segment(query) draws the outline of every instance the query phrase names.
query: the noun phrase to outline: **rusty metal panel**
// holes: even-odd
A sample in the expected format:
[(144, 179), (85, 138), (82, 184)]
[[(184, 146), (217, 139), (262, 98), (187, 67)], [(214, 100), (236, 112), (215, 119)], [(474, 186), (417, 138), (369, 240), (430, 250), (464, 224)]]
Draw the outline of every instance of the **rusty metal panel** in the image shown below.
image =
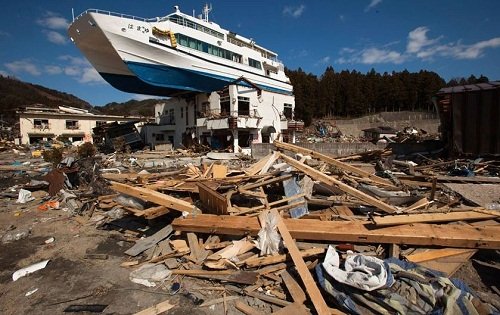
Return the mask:
[[(445, 105), (444, 100), (449, 96), (450, 102), (448, 109), (452, 115), (447, 117), (443, 115), (441, 118), (443, 126), (447, 126), (452, 130), (446, 130), (449, 134), (448, 140), (454, 153), (469, 155), (500, 155), (500, 82), (492, 82), (486, 83), (449, 88), (442, 89), (438, 94), (441, 99), (440, 105), (442, 110)], [(450, 118), (451, 121), (442, 121)]]

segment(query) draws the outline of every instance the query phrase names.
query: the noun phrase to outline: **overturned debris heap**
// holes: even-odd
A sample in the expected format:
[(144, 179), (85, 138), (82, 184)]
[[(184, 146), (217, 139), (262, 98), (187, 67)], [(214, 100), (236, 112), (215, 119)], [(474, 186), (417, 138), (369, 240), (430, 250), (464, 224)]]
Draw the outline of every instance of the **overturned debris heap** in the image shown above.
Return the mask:
[[(126, 251), (121, 267), (130, 269), (130, 280), (140, 285), (155, 286), (169, 276), (173, 276), (168, 288), (169, 295), (178, 292), (183, 277), (210, 282), (210, 290), (221, 291), (220, 297), (208, 300), (201, 294), (189, 296), (197, 308), (223, 304), (225, 314), (230, 307), (246, 314), (311, 314), (371, 313), (386, 314), (425, 314), (439, 312), (450, 314), (499, 312), (497, 301), (474, 293), (465, 284), (450, 277), (480, 249), (491, 250), (500, 249), (498, 173), (500, 169), (496, 161), (475, 160), (472, 167), (469, 161), (443, 161), (424, 158), (419, 166), (411, 161), (392, 160), (388, 151), (336, 158), (287, 143), (275, 142), (276, 151), (252, 164), (242, 160), (189, 163), (180, 168), (145, 171), (138, 161), (124, 173), (104, 164), (101, 176), (109, 182), (110, 192), (85, 195), (87, 208), (72, 212), (76, 220), (83, 224), (114, 227), (136, 242)], [(176, 307), (167, 299), (138, 314), (157, 314)], [(153, 227), (146, 231), (123, 223), (123, 217), (144, 222)], [(462, 177), (464, 167), (477, 176)], [(367, 157), (378, 163), (354, 162)], [(473, 191), (492, 191), (488, 196)]]

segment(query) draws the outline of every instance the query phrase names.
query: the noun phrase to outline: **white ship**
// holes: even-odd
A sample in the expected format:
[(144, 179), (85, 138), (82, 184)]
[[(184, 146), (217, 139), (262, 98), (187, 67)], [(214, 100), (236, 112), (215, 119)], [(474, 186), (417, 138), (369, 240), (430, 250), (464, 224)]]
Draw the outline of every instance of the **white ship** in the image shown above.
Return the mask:
[(284, 74), (284, 66), (277, 58), (277, 54), (258, 45), (252, 40), (226, 30), (207, 19), (211, 8), (205, 5), (202, 16), (196, 17), (183, 14), (176, 5), (173, 13), (166, 16), (148, 19), (94, 9), (89, 9), (74, 19), (68, 30), (71, 39), (105, 80), (117, 89), (127, 92), (163, 96), (172, 96), (187, 92), (210, 92), (218, 90), (233, 82), (243, 85), (256, 85), (261, 89), (284, 94), (293, 94), (289, 78)]

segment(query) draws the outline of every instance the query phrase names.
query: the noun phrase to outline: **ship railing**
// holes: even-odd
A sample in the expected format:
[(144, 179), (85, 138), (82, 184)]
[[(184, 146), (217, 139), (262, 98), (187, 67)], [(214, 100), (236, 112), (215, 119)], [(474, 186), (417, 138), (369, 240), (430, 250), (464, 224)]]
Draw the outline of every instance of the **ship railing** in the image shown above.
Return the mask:
[(111, 16), (115, 16), (117, 17), (131, 19), (139, 21), (148, 22), (154, 22), (159, 20), (161, 18), (147, 18), (139, 17), (131, 15), (114, 12), (105, 10), (97, 9), (87, 9), (87, 10), (83, 12), (74, 19), (76, 20), (79, 18), (83, 15), (90, 12), (108, 15)]

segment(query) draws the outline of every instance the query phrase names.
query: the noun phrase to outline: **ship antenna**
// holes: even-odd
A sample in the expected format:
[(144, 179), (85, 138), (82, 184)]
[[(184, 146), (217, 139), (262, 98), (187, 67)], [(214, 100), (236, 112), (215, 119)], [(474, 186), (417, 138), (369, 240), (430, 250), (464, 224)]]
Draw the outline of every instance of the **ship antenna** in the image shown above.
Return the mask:
[(209, 13), (212, 11), (212, 7), (211, 3), (210, 6), (207, 4), (206, 3), (203, 9), (204, 21), (207, 22), (209, 21), (208, 17)]

